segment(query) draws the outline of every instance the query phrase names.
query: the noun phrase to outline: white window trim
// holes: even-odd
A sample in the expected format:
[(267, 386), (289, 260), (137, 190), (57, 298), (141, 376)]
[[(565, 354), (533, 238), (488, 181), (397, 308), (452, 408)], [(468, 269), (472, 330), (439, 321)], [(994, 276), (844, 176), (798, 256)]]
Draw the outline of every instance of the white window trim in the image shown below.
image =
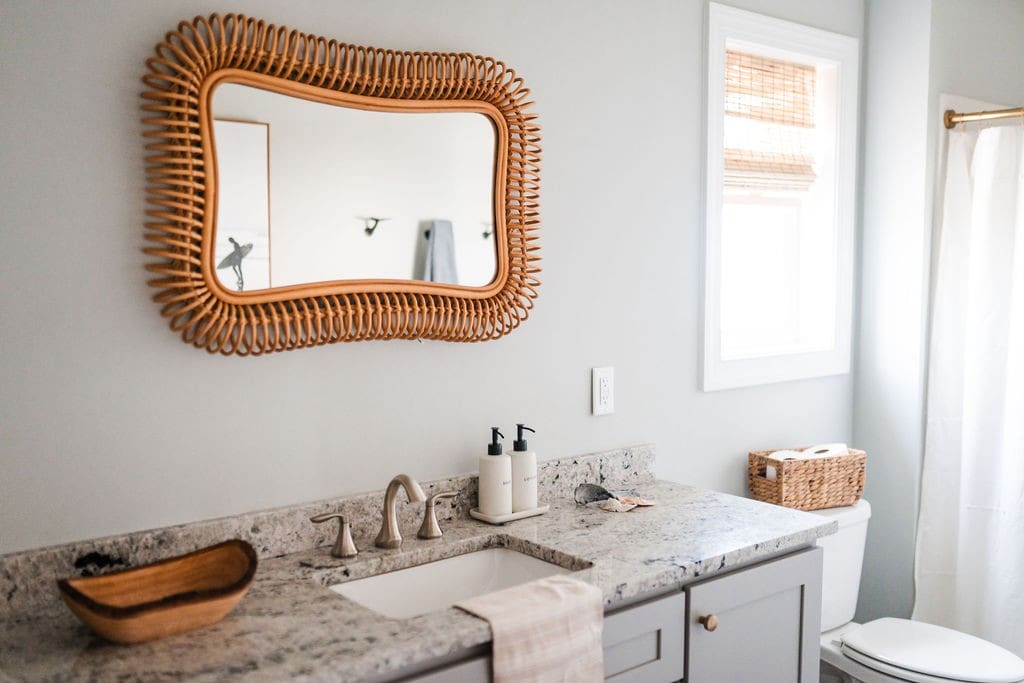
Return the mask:
[[(711, 2), (709, 14), (707, 104), (707, 164), (705, 213), (704, 330), (703, 389), (709, 391), (849, 373), (851, 364), (855, 217), (856, 213), (857, 135), (859, 73), (859, 39), (769, 17)], [(761, 54), (776, 58), (797, 61), (808, 56), (835, 63), (837, 67), (838, 93), (836, 136), (836, 242), (835, 265), (837, 271), (835, 348), (828, 351), (790, 354), (726, 361), (721, 360), (720, 298), (721, 220), (723, 197), (723, 139), (725, 49), (727, 38), (733, 46), (747, 41)]]

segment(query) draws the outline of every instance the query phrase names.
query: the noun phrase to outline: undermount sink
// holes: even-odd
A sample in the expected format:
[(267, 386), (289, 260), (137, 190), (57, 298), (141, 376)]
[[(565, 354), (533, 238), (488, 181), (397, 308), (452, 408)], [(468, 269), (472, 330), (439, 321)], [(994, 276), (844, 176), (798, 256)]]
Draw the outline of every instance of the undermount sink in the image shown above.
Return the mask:
[(387, 573), (329, 586), (331, 590), (387, 617), (404, 619), (450, 607), (461, 600), (499, 590), (548, 576), (569, 573), (570, 569), (506, 548), (490, 548)]

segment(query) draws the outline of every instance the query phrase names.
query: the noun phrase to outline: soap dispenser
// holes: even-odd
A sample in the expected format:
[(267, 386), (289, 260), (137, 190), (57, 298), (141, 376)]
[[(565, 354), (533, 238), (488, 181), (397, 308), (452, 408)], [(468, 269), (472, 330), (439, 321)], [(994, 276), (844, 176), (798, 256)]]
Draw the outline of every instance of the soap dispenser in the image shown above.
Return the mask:
[(494, 517), (512, 514), (512, 463), (510, 457), (502, 454), (502, 444), (497, 440), (504, 437), (497, 427), (492, 427), (492, 441), (489, 445), (487, 455), (480, 458), (479, 465), (479, 509), (481, 513)]
[(521, 423), (517, 423), (517, 437), (514, 443), (514, 449), (511, 459), (512, 487), (512, 513), (532, 510), (538, 507), (537, 464), (536, 452), (528, 450), (527, 442), (524, 436), (524, 431), (535, 433), (534, 429), (528, 427)]

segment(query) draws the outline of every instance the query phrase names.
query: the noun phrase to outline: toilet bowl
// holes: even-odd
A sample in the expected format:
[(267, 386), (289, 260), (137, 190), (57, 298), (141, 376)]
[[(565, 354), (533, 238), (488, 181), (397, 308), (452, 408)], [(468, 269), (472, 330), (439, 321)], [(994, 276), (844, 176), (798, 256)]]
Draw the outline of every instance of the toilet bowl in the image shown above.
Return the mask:
[(814, 513), (837, 520), (839, 527), (837, 534), (819, 539), (818, 544), (823, 550), (822, 615), (820, 649), (822, 683), (1024, 683), (1024, 661), (1012, 653), (988, 641), (947, 628), (906, 619), (883, 618), (860, 625), (852, 621), (856, 606), (870, 506), (866, 501), (862, 500), (853, 506), (814, 511)]

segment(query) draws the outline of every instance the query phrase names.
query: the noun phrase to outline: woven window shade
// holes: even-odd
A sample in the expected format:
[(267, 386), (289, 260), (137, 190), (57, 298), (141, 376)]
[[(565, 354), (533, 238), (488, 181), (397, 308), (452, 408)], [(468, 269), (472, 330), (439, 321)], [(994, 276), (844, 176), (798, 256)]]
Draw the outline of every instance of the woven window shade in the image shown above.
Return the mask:
[(724, 151), (724, 178), (726, 187), (755, 189), (806, 190), (815, 179), (813, 149), (815, 128), (815, 67), (729, 50), (726, 53)]

